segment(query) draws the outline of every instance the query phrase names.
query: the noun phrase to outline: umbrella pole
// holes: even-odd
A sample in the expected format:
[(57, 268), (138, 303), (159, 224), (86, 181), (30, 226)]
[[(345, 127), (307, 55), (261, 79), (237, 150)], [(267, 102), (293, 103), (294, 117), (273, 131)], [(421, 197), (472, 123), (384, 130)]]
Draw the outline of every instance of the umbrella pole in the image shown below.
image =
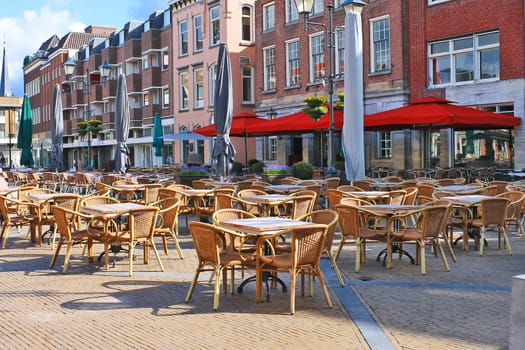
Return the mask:
[(243, 129), (244, 142), (245, 154), (245, 167), (249, 166), (248, 165), (248, 151), (247, 140), (247, 136), (246, 129)]

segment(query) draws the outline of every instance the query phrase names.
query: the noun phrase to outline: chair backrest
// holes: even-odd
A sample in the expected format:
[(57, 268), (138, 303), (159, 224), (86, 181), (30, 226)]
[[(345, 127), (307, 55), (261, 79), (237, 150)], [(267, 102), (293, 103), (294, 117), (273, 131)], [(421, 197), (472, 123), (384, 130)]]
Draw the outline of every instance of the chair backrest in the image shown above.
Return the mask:
[(498, 195), (497, 197), (501, 197), (509, 199), (509, 203), (507, 209), (507, 219), (512, 218), (517, 219), (520, 217), (525, 201), (525, 193), (518, 191), (509, 191)]
[(497, 181), (491, 181), (487, 184), (490, 186), (497, 186), (497, 188), (495, 190), (496, 194), (500, 194), (505, 192), (505, 189), (509, 182), (496, 180)]
[(148, 238), (152, 238), (154, 231), (154, 227), (159, 213), (159, 209), (155, 207), (148, 207), (146, 208), (134, 209), (129, 211), (128, 221), (128, 225), (130, 236), (131, 241), (139, 239)]
[(437, 179), (437, 185), (442, 186), (450, 186), (455, 184), (455, 181), (453, 179), (447, 178)]
[(102, 181), (103, 183), (108, 185), (112, 185), (113, 183), (116, 179), (115, 175), (111, 174), (106, 174), (102, 176)]
[(207, 183), (206, 181), (198, 180), (193, 180), (192, 183), (192, 187), (195, 189), (207, 189), (209, 188)]
[(1, 215), (4, 222), (4, 225), (8, 224), (10, 220), (8, 205), (8, 200), (6, 197), (2, 196), (0, 196), (0, 215)]
[(75, 194), (63, 193), (65, 194), (60, 194), (52, 197), (49, 201), (53, 203), (54, 203), (54, 205), (74, 211), (78, 211), (80, 201), (82, 197), (79, 195)]
[(431, 184), (424, 183), (420, 183), (418, 186), (418, 192), (421, 196), (422, 195), (429, 197), (433, 197), (432, 196), (435, 190), (435, 186)]
[(215, 211), (212, 215), (212, 219), (214, 224), (217, 225), (226, 220), (231, 220), (249, 218), (255, 218), (256, 216), (249, 212), (239, 209), (232, 208), (228, 208), (226, 209), (222, 209)]
[(331, 177), (326, 179), (325, 180), (325, 188), (328, 189), (335, 189), (339, 186), (340, 182), (340, 178), (338, 177)]
[(320, 210), (316, 210), (297, 219), (319, 224), (327, 225), (326, 237), (325, 238), (323, 251), (330, 251), (332, 246), (334, 234), (338, 225), (338, 215), (337, 211), (329, 209), (324, 209)]
[(452, 192), (446, 191), (440, 191), (438, 190), (433, 193), (432, 197), (434, 200), (444, 198), (442, 197), (446, 197), (455, 196), (456, 194)]
[(371, 185), (371, 181), (369, 180), (357, 180), (359, 181), (354, 181), (353, 185), (365, 191), (369, 191), (371, 188), (370, 183)]
[(417, 203), (420, 205), (426, 205), (433, 202), (434, 200), (434, 198), (422, 195), (418, 195), (417, 198)]
[(72, 222), (76, 221), (72, 219), (75, 213), (74, 211), (58, 206), (52, 206), (51, 209), (53, 212), (54, 220), (62, 240), (71, 241)]
[(360, 187), (359, 187), (351, 185), (341, 185), (337, 187), (337, 189), (343, 192), (350, 192), (361, 191), (365, 191)]
[(418, 193), (418, 188), (416, 187), (408, 187), (403, 189), (407, 192), (406, 193), (403, 204), (412, 205), (414, 205), (415, 204)]
[(301, 226), (291, 229), (292, 264), (296, 266), (307, 265), (318, 265), (319, 263), (320, 257), (324, 247), (324, 243), (328, 226), (326, 225), (317, 224), (312, 226), (302, 227)]
[(183, 190), (188, 190), (192, 189), (192, 187), (187, 185), (181, 184), (172, 184), (166, 187), (167, 189), (178, 190), (182, 189)]
[(244, 180), (237, 183), (237, 191), (245, 190), (250, 188), (253, 182), (253, 181), (248, 180)]
[(196, 221), (189, 222), (189, 230), (192, 237), (196, 253), (200, 262), (207, 262), (217, 266), (220, 262), (220, 248), (221, 241), (214, 225), (209, 224)]
[(347, 237), (359, 237), (360, 226), (361, 222), (360, 223), (359, 207), (352, 205), (348, 205), (340, 204), (336, 205), (335, 209), (338, 214), (338, 220), (342, 236)]
[(146, 184), (144, 187), (144, 194), (143, 198), (144, 202), (146, 205), (154, 202), (158, 200), (158, 198), (159, 190), (162, 189), (162, 185), (157, 183), (158, 184)]
[(503, 197), (496, 197), (485, 199), (480, 201), (479, 213), (481, 214), (481, 218), (483, 225), (487, 226), (490, 225), (496, 225), (501, 226), (505, 225), (505, 223), (507, 216), (507, 208), (511, 200)]
[(336, 189), (327, 189), (326, 192), (326, 197), (328, 201), (328, 207), (332, 209), (335, 209), (335, 205), (339, 204), (344, 195), (344, 192), (340, 190)]
[(219, 193), (221, 192), (214, 194), (214, 206), (215, 210), (226, 209), (233, 208), (234, 204), (235, 197), (229, 194), (225, 193)]
[(313, 211), (315, 205), (316, 197), (312, 195), (303, 195), (301, 196), (294, 196), (292, 201), (291, 216), (292, 219), (296, 219), (300, 217)]
[(393, 190), (388, 193), (388, 200), (389, 204), (393, 204), (395, 205), (400, 204), (404, 204), (405, 199), (407, 192), (404, 190)]
[(262, 190), (254, 189), (250, 188), (250, 189), (243, 190), (238, 192), (237, 195), (237, 196), (241, 198), (247, 196), (261, 195), (265, 195), (268, 193)]
[(159, 227), (168, 229), (172, 232), (175, 232), (175, 226), (177, 222), (177, 218), (180, 204), (180, 200), (173, 198), (165, 198), (167, 199), (159, 200), (151, 205), (159, 208), (159, 215), (162, 219), (162, 225)]
[(480, 192), (482, 195), (491, 196), (495, 196), (501, 193), (500, 190), (500, 186), (498, 185), (488, 185), (490, 186), (483, 187), (480, 191)]
[(451, 212), (451, 205), (449, 204), (447, 205), (434, 205), (426, 207), (423, 209), (421, 218), (418, 222), (420, 226), (423, 239), (430, 237), (438, 237), (443, 235), (446, 231), (446, 227), (449, 221), (450, 216)]
[(344, 205), (360, 206), (361, 205), (369, 205), (373, 203), (367, 200), (350, 196), (348, 197), (344, 197), (340, 200), (339, 204)]
[(408, 179), (410, 180), (406, 180), (401, 183), (402, 188), (404, 189), (413, 187), (417, 187), (417, 181), (414, 179)]
[(36, 187), (34, 188), (29, 190), (27, 194), (28, 196), (31, 194), (52, 194), (57, 192), (53, 190), (48, 188), (36, 188)]
[(112, 197), (104, 196), (85, 196), (80, 199), (79, 203), (79, 207), (89, 206), (93, 205), (106, 204), (116, 203), (120, 202), (116, 199)]

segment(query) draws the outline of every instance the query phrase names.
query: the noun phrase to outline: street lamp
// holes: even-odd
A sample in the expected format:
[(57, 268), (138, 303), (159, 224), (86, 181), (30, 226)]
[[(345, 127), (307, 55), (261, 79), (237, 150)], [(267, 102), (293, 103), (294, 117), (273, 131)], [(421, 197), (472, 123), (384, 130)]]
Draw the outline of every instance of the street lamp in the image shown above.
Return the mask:
[(335, 65), (334, 60), (335, 56), (334, 54), (335, 44), (333, 18), (333, 12), (334, 6), (331, 1), (327, 6), (329, 19), (328, 28), (324, 23), (312, 22), (308, 21), (308, 16), (312, 13), (314, 2), (316, 0), (295, 0), (298, 13), (303, 15), (304, 21), (304, 30), (306, 31), (309, 25), (316, 26), (320, 26), (324, 28), (328, 51), (329, 51), (329, 73), (328, 77), (329, 111), (329, 134), (327, 158), (328, 167), (327, 170), (327, 175), (329, 176), (335, 172), (334, 161), (334, 91), (334, 86), (335, 74), (334, 69)]
[(267, 113), (268, 119), (273, 120), (277, 118), (277, 113), (273, 108), (272, 106), (269, 111)]

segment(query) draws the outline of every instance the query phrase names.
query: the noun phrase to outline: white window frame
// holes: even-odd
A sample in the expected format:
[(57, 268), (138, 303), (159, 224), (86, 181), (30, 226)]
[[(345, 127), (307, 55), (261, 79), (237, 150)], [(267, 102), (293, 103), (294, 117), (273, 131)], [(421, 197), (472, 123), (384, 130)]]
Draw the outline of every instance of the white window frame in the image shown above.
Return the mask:
[(148, 55), (144, 55), (143, 57), (142, 55), (142, 70), (144, 70), (149, 69), (150, 65), (149, 64), (149, 59)]
[[(370, 70), (372, 73), (381, 72), (385, 72), (390, 71), (391, 67), (391, 35), (390, 37), (391, 29), (391, 25), (390, 17), (389, 15), (370, 19)], [(375, 33), (374, 26), (379, 23), (384, 21), (388, 21), (388, 38), (380, 40), (375, 40)], [(383, 57), (380, 58), (376, 57), (376, 45), (381, 45), (385, 46), (380, 49), (383, 51), (388, 53)]]
[(310, 15), (318, 15), (323, 13), (324, 11), (324, 0), (315, 0), (314, 3), (312, 10), (312, 14)]
[(163, 49), (161, 56), (161, 60), (162, 62), (161, 67), (162, 65), (162, 71), (164, 71), (168, 69), (169, 67), (169, 50), (167, 49)]
[(218, 6), (214, 6), (209, 9), (210, 27), (210, 46), (215, 46), (219, 44), (220, 42), (220, 7)]
[(435, 5), (446, 2), (451, 1), (449, 0), (428, 0), (428, 5), (430, 6)]
[(194, 88), (193, 92), (194, 98), (194, 108), (199, 109), (204, 107), (204, 69), (201, 67), (197, 67), (193, 69), (193, 74)]
[(276, 3), (273, 2), (266, 4), (263, 7), (263, 32), (266, 32), (275, 30), (276, 23), (275, 22), (275, 4)]
[[(276, 90), (276, 49), (274, 45), (263, 48), (263, 75), (264, 79), (263, 88), (265, 91)], [(271, 51), (272, 57), (268, 56)]]
[[(430, 87), (437, 87), (454, 86), (484, 82), (491, 82), (500, 80), (501, 64), (500, 42), (499, 31), (490, 31), (488, 32), (478, 33), (450, 39), (431, 42), (427, 44), (428, 83)], [(496, 77), (481, 78), (481, 53), (491, 50), (498, 50), (498, 70)], [(473, 59), (473, 79), (456, 82), (456, 57), (467, 55), (472, 53)], [(434, 67), (434, 60), (443, 59), (448, 62), (450, 69), (449, 81), (442, 83), (434, 83), (435, 75), (433, 71)], [(497, 34), (498, 38), (497, 43), (482, 45), (479, 43), (479, 39), (485, 36)], [(454, 43), (458, 43), (466, 39), (472, 39), (472, 46), (468, 48), (454, 49)], [(443, 51), (432, 54), (432, 49), (433, 45), (441, 45), (444, 47), (448, 47), (448, 51)]]
[(214, 98), (216, 82), (217, 66), (217, 64), (211, 64), (208, 69), (209, 93), (209, 104), (210, 106), (214, 106)]
[(378, 150), (377, 157), (379, 159), (391, 159), (392, 157), (392, 133), (389, 131), (383, 131), (377, 133), (377, 147), (378, 145), (377, 152)]
[[(188, 24), (188, 20), (184, 20), (179, 22), (179, 56), (187, 56), (189, 53), (189, 39)], [(186, 48), (184, 48), (184, 43), (186, 43)], [(185, 26), (185, 28), (182, 27)]]
[[(309, 36), (309, 83), (317, 83), (322, 81), (326, 76), (326, 72), (325, 49), (325, 36), (324, 32), (319, 32)], [(314, 55), (320, 59), (319, 62), (320, 66), (322, 63), (323, 67), (319, 72), (319, 76), (316, 77), (316, 72), (315, 68)], [(321, 40), (320, 46), (318, 44), (319, 51), (314, 53), (314, 40)]]
[(165, 87), (163, 88), (162, 89), (162, 108), (169, 108), (170, 104), (170, 91), (169, 87)]
[[(203, 51), (204, 46), (203, 27), (203, 19), (202, 15), (198, 14), (200, 15), (195, 15), (193, 18), (193, 42), (194, 52), (199, 52)], [(200, 24), (197, 23), (198, 18), (200, 20)]]
[(186, 70), (179, 72), (179, 107), (181, 111), (185, 111), (189, 110), (189, 85), (188, 87), (189, 81), (189, 72)]
[[(241, 43), (248, 44), (250, 44), (254, 42), (254, 27), (253, 23), (254, 19), (253, 13), (254, 13), (252, 6), (247, 5), (243, 5), (241, 8)], [(249, 38), (244, 38), (245, 32), (245, 28), (246, 24), (249, 28), (248, 27)], [(248, 9), (249, 10), (249, 14), (244, 14), (244, 9)]]
[(294, 23), (299, 21), (299, 16), (296, 5), (295, 0), (286, 0), (285, 7), (285, 21), (287, 24), (290, 23)]
[[(300, 84), (300, 76), (301, 70), (300, 63), (301, 65), (300, 58), (300, 42), (298, 38), (296, 38), (285, 42), (286, 48), (286, 87), (296, 86)], [(296, 49), (292, 57), (291, 54), (290, 45), (295, 45)], [(292, 70), (297, 69), (297, 74), (293, 74)], [(292, 62), (297, 62), (297, 65), (292, 66)]]
[(335, 33), (335, 73), (337, 77), (341, 78), (344, 74), (344, 61), (345, 41), (344, 37), (345, 32), (344, 28), (336, 28)]
[[(254, 68), (250, 66), (245, 66), (241, 68), (242, 82), (242, 89), (243, 87), (242, 96), (242, 104), (253, 104), (254, 102)], [(249, 99), (245, 99), (246, 91), (246, 87), (248, 86)], [(246, 71), (250, 71), (248, 75), (245, 74)]]

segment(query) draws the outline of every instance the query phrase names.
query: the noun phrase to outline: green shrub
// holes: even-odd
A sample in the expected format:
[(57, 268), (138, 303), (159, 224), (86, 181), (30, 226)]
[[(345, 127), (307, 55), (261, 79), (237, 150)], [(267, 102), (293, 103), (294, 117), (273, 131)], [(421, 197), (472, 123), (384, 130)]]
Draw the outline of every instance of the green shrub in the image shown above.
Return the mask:
[(255, 162), (249, 167), (250, 171), (250, 173), (257, 174), (262, 174), (263, 172), (264, 166), (265, 166), (263, 162)]
[(241, 162), (235, 161), (234, 161), (232, 165), (231, 172), (233, 174), (241, 174), (243, 170), (243, 164)]
[(308, 179), (312, 179), (313, 177), (314, 171), (314, 167), (311, 163), (304, 161), (301, 161), (294, 163), (292, 167), (293, 169), (293, 175), (298, 178), (303, 180)]
[(260, 161), (256, 159), (252, 159), (248, 160), (248, 167), (250, 167), (255, 163), (259, 163)]
[(287, 175), (292, 173), (291, 170), (292, 170), (290, 166), (284, 165), (268, 165), (263, 168), (263, 172), (264, 174), (283, 175), (283, 174)]

